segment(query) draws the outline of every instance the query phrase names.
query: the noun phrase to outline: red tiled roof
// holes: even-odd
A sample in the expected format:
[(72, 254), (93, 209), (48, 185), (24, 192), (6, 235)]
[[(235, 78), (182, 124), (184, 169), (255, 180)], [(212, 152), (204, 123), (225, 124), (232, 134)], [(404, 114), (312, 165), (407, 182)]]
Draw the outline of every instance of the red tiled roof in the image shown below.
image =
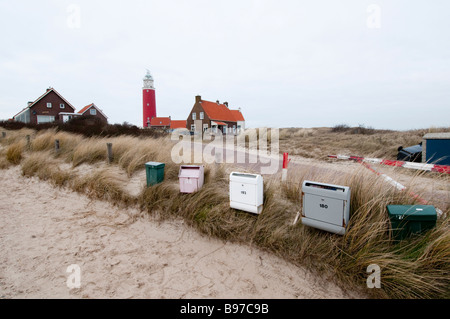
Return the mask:
[(170, 128), (173, 129), (182, 128), (186, 128), (186, 122), (188, 121), (184, 120), (172, 120), (170, 123)]
[(81, 114), (82, 114), (86, 111), (92, 106), (93, 106), (93, 103), (90, 104), (84, 107), (79, 111), (77, 112)]
[(245, 121), (245, 120), (242, 114), (239, 110), (231, 110), (224, 104), (218, 104), (217, 102), (213, 102), (201, 100), (201, 104), (204, 110), (207, 114), (210, 119), (213, 120), (225, 121), (230, 122)]
[(151, 119), (150, 124), (152, 126), (170, 126), (171, 121), (170, 117), (155, 117)]
[(94, 108), (99, 112), (107, 119), (108, 117), (93, 103), (90, 104), (82, 108), (82, 109), (77, 113), (82, 115), (83, 114), (92, 107)]
[(230, 111), (237, 122), (238, 121), (245, 121), (245, 120), (242, 114), (239, 110), (230, 110)]
[(212, 102), (203, 100), (202, 99), (201, 104), (205, 112), (207, 113), (208, 117), (212, 120), (217, 120), (234, 122), (236, 121), (234, 118), (233, 114), (232, 114), (227, 106), (223, 104), (217, 104), (216, 102)]

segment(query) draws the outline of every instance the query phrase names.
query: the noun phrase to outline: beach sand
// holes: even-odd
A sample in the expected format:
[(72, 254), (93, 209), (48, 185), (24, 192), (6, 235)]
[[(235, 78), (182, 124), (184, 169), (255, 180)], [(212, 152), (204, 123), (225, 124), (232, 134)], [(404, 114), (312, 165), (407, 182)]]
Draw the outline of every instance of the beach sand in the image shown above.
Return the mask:
[[(326, 280), (307, 270), (254, 247), (227, 242), (203, 236), (179, 220), (160, 221), (136, 209), (125, 209), (116, 207), (104, 201), (94, 200), (64, 188), (56, 188), (40, 179), (22, 177), (20, 167), (14, 167), (0, 172), (0, 298), (211, 298), (362, 298), (358, 294), (343, 291), (330, 280)], [(66, 271), (70, 265), (78, 265), (80, 272), (80, 288), (70, 288), (74, 274)]]

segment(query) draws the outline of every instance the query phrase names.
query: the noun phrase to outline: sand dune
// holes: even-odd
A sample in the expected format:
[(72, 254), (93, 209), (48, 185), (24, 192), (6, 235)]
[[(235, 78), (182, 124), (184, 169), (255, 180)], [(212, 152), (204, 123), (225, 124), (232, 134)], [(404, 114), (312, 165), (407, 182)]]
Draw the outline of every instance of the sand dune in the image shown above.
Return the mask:
[[(178, 220), (160, 222), (135, 209), (121, 209), (103, 201), (93, 200), (69, 190), (56, 188), (36, 178), (23, 178), (18, 167), (0, 171), (0, 294), (0, 298), (313, 298), (360, 298), (357, 294), (344, 292), (332, 282), (325, 280), (306, 270), (256, 248), (204, 237)], [(80, 288), (69, 288), (66, 281), (73, 275), (67, 272), (67, 268), (75, 263), (80, 268)]]

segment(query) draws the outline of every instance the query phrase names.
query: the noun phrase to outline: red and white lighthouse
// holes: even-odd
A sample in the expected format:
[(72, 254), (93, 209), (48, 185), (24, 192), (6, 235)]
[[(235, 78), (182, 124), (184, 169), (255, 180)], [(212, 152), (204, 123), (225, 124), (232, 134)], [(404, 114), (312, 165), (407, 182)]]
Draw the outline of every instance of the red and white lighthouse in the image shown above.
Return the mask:
[(146, 74), (143, 80), (143, 86), (142, 90), (143, 98), (143, 127), (149, 127), (151, 119), (156, 116), (156, 105), (155, 94), (154, 81), (148, 69)]

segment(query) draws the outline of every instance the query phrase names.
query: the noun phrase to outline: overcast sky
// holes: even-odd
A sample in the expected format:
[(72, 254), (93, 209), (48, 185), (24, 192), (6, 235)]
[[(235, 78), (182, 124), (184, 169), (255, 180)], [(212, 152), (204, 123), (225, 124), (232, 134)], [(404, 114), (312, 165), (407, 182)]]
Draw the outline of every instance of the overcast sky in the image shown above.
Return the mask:
[(107, 114), (111, 123), (130, 123), (142, 126), (142, 80), (148, 68), (155, 79), (157, 116), (170, 116), (174, 119), (186, 119), (194, 103), (196, 94), (209, 101), (228, 101), (231, 108), (241, 108), (248, 127), (317, 127), (341, 124), (370, 126), (375, 128), (404, 129), (450, 126), (450, 0), (396, 0), (382, 1), (350, 0), (294, 1), (236, 0), (78, 1), (22, 1), (0, 0), (0, 119), (8, 119), (45, 92), (46, 87), (53, 87), (78, 109), (93, 102)]

